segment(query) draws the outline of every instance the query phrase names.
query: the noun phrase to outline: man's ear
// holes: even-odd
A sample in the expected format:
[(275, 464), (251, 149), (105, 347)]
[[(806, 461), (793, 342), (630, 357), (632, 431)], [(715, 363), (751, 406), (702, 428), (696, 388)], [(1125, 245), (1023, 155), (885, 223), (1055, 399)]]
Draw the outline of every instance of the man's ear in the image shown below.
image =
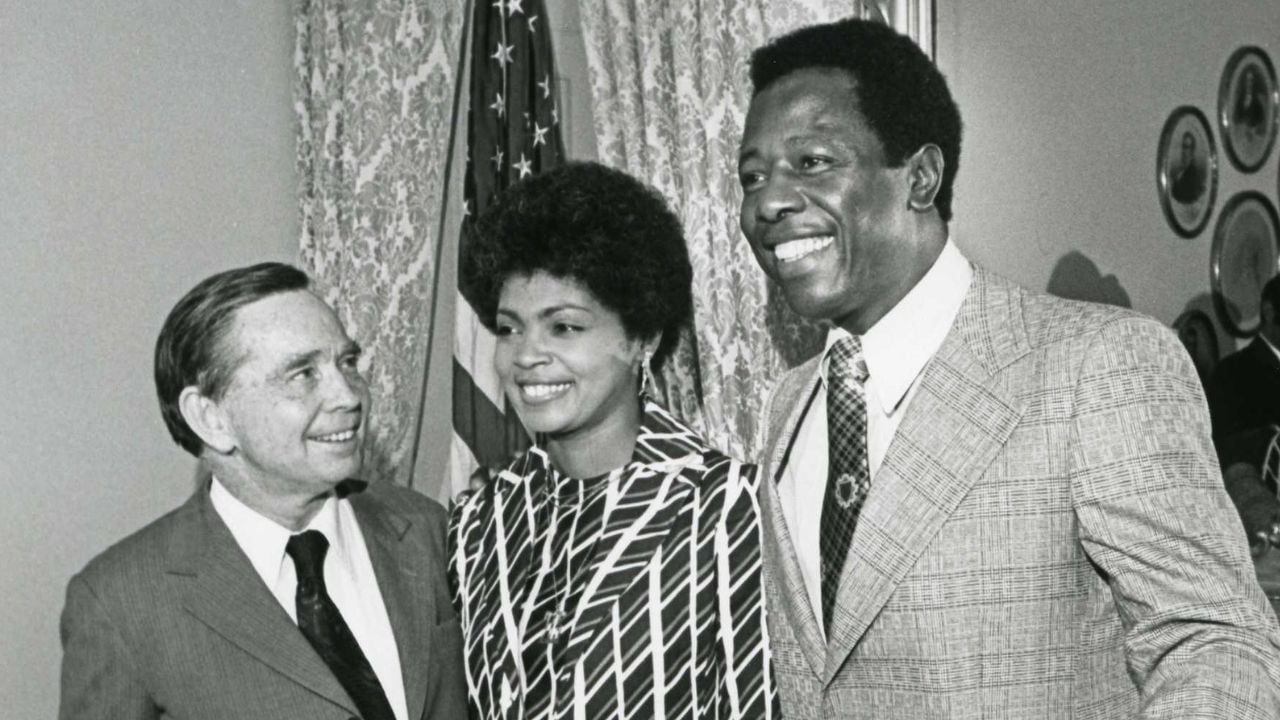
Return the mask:
[(221, 454), (229, 454), (236, 448), (237, 443), (225, 413), (217, 401), (203, 395), (196, 386), (187, 386), (180, 394), (178, 403), (181, 414), (189, 427), (209, 448)]
[(940, 189), (945, 165), (941, 150), (937, 145), (930, 143), (922, 146), (906, 160), (909, 170), (909, 206), (917, 212), (925, 212), (933, 208), (935, 198)]

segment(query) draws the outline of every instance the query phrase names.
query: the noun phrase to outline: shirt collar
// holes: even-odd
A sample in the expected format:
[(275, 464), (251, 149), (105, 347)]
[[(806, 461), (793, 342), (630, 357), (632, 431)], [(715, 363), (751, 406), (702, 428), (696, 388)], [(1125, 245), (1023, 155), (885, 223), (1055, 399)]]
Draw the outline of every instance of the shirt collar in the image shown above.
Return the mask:
[(1264, 334), (1260, 333), (1257, 336), (1266, 346), (1277, 359), (1280, 360), (1280, 350), (1273, 344), (1270, 341)]
[[(932, 266), (910, 291), (862, 337), (863, 356), (867, 366), (871, 395), (883, 413), (888, 416), (899, 406), (912, 384), (941, 345), (952, 325), (971, 283), (973, 268), (950, 237)], [(825, 387), (827, 374), (827, 353), (838, 337), (851, 335), (841, 327), (833, 327), (828, 331), (820, 373)]]
[[(625, 465), (613, 472), (630, 473), (640, 466), (663, 472), (690, 466), (701, 466), (709, 448), (697, 433), (677, 419), (661, 404), (647, 397), (642, 401), (643, 413), (632, 458)], [(546, 450), (534, 444), (523, 456), (498, 473), (498, 478), (509, 486), (528, 482), (530, 478), (554, 472)]]
[[(210, 498), (215, 509), (258, 574), (269, 587), (274, 587), (285, 559), (285, 547), (293, 532), (241, 502), (214, 477), (211, 481)], [(330, 545), (329, 553), (344, 563), (347, 556), (346, 543), (338, 513), (339, 502), (347, 502), (330, 496), (308, 524), (306, 530), (318, 530), (324, 534)]]

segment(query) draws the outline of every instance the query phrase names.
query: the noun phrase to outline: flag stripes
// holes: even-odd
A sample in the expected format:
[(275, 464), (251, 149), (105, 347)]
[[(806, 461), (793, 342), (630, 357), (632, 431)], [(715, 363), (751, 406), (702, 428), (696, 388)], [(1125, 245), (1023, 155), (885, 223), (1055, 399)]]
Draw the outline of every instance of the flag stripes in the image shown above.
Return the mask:
[[(553, 57), (543, 0), (475, 0), (472, 15), (467, 155), (464, 183), (464, 216), (458, 246), (459, 269), (466, 261), (472, 221), (490, 205), (496, 195), (516, 181), (561, 164), (564, 154), (560, 131)], [(453, 439), (450, 457), (450, 484), (453, 494), (464, 489), (477, 465), (500, 467), (528, 445), (528, 438), (503, 397), (492, 365), (494, 337), (480, 322), (461, 276), (455, 314), (453, 385)]]

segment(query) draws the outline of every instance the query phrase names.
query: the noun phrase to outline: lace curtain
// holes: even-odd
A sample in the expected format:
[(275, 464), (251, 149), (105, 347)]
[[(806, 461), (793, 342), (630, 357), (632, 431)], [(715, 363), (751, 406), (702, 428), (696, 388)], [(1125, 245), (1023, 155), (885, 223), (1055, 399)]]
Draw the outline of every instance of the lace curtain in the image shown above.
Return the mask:
[(700, 429), (711, 443), (739, 457), (753, 458), (758, 448), (757, 430), (770, 380), (820, 349), (823, 334), (814, 326), (798, 320), (764, 278), (738, 228), (739, 188), (736, 177), (737, 150), (750, 93), (746, 67), (750, 52), (769, 38), (799, 26), (854, 15), (873, 17), (892, 12), (887, 3), (830, 0), (603, 0), (579, 4), (588, 61), (596, 133), (601, 161), (643, 178), (662, 192), (684, 222), (694, 270), (694, 337), (686, 337), (662, 375), (667, 401), (673, 412)]
[(315, 278), (318, 290), (337, 310), (349, 333), (364, 346), (373, 404), (366, 458), (367, 477), (407, 483), (412, 469), (431, 337), (431, 313), (435, 300), (444, 198), (465, 0), (296, 0), (295, 107), (299, 122), (297, 156), (301, 210), (301, 266)]

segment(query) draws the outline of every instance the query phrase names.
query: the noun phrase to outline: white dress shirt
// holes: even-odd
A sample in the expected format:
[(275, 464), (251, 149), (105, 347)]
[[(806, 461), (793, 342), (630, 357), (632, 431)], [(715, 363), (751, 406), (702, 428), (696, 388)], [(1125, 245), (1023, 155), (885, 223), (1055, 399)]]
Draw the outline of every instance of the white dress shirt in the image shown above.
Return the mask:
[[(330, 497), (304, 530), (318, 530), (324, 534), (330, 545), (325, 557), (324, 577), (328, 593), (352, 632), (379, 680), (397, 720), (408, 720), (408, 711), (397, 645), (363, 536), (349, 501)], [(284, 549), (293, 532), (243, 504), (214, 477), (210, 492), (212, 504), (264, 583), (296, 625), (296, 568)]]
[[(875, 493), (875, 477), (912, 397), (920, 375), (949, 332), (970, 285), (973, 273), (972, 266), (949, 239), (935, 262), (917, 284), (892, 309), (862, 336), (863, 354), (869, 375), (866, 385), (868, 466), (872, 479), (870, 493)], [(843, 328), (835, 327), (829, 329), (820, 370), (821, 385), (800, 425), (789, 459), (779, 480), (778, 489), (783, 514), (796, 549), (803, 578), (818, 624), (822, 627), (820, 539), (820, 523), (813, 520), (821, 516), (828, 470), (827, 394), (827, 353), (838, 337), (849, 334)]]

